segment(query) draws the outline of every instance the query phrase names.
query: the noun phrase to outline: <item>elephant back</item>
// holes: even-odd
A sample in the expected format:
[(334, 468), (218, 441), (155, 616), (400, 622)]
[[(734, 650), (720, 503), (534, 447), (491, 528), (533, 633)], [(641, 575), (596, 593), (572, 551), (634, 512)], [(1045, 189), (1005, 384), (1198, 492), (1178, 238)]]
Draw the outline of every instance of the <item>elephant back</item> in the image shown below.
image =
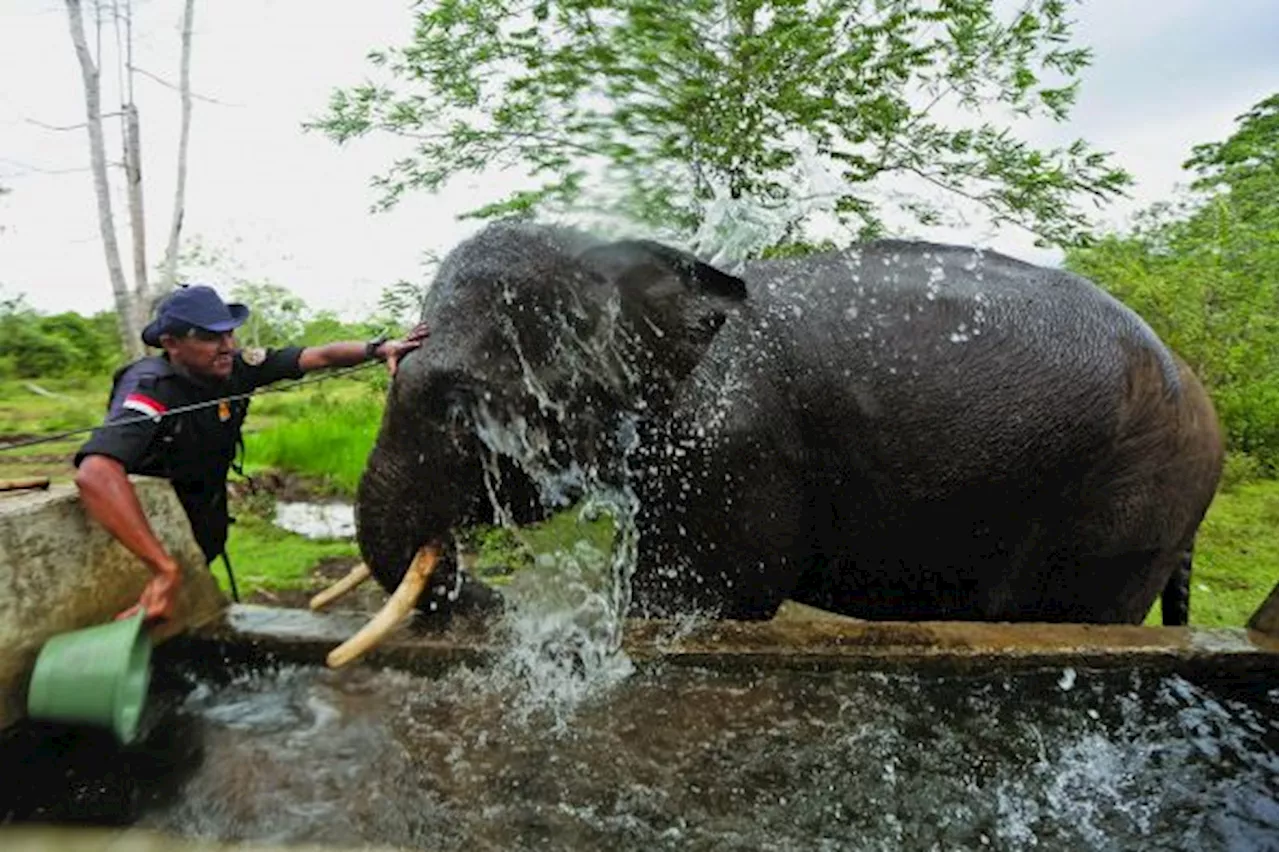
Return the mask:
[(789, 410), (806, 443), (831, 456), (828, 469), (877, 477), (893, 492), (937, 493), (939, 489), (970, 487), (977, 480), (992, 483), (1023, 481), (1031, 470), (1062, 481), (1079, 478), (1079, 458), (1097, 458), (1118, 436), (1131, 383), (1140, 381), (1156, 398), (1179, 399), (1182, 382), (1175, 357), (1134, 312), (1085, 279), (1063, 271), (1038, 267), (992, 252), (915, 242), (878, 241), (847, 251), (752, 265), (745, 274), (751, 291), (750, 307), (721, 341), (721, 368), (739, 374), (742, 386), (769, 385)]

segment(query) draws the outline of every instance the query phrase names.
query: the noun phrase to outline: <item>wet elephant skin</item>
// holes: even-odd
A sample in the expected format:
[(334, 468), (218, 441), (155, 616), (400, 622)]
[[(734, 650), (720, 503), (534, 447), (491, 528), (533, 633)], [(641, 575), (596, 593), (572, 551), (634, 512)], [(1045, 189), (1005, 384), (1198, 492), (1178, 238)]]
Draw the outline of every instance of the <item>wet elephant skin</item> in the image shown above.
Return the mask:
[(1167, 622), (1184, 622), (1192, 542), (1220, 475), (1222, 447), (1215, 415), (1201, 383), (1138, 316), (1085, 279), (976, 249), (886, 240), (802, 258), (751, 262), (730, 273), (658, 242), (600, 242), (573, 231), (496, 223), (449, 254), (425, 297), (428, 343), (407, 358), (389, 393), (387, 410), (358, 495), (357, 519), (361, 549), (382, 585), (393, 589), (417, 547), (469, 522), (495, 520), (490, 488), (514, 522), (543, 516), (548, 481), (586, 479), (629, 489), (638, 497), (638, 555), (631, 607), (636, 616), (699, 612), (733, 618), (768, 618), (785, 597), (866, 619), (1139, 622), (1163, 590)]

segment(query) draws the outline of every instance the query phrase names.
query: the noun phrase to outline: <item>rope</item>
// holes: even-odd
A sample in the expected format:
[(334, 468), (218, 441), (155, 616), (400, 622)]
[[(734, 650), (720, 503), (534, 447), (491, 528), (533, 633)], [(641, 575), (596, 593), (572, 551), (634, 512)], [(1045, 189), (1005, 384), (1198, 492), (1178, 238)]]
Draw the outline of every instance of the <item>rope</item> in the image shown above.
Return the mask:
[(357, 365), (333, 370), (320, 375), (271, 386), (244, 393), (227, 396), (175, 408), (158, 415), (141, 415), (137, 417), (63, 432), (17, 442), (0, 445), (0, 453), (45, 443), (61, 441), (67, 438), (101, 429), (122, 427), (146, 421), (158, 422), (165, 418), (218, 405), (227, 402), (250, 398), (259, 394), (284, 392), (297, 389), (301, 386), (344, 376), (380, 364), (376, 361), (370, 361)]

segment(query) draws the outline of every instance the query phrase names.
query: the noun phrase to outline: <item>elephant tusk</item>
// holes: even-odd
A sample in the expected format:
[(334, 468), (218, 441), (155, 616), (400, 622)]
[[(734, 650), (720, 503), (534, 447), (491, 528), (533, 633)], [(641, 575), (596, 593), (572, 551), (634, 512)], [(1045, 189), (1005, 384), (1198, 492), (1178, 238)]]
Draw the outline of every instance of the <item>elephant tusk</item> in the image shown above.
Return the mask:
[(349, 592), (370, 578), (371, 573), (366, 563), (361, 562), (352, 568), (349, 573), (310, 599), (309, 608), (314, 612), (322, 609)]
[(383, 607), (360, 631), (329, 653), (327, 663), (330, 668), (339, 668), (357, 659), (377, 646), (402, 618), (412, 611), (439, 559), (441, 549), (435, 545), (427, 545), (418, 551), (396, 590)]

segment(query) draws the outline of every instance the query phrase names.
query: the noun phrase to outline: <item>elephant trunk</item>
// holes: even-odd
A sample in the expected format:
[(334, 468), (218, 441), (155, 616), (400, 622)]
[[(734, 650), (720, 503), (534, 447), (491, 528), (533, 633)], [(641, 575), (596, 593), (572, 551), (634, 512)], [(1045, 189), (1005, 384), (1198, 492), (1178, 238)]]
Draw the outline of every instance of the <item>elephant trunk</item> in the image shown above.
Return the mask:
[(470, 520), (477, 498), (483, 494), (483, 477), (474, 439), (459, 415), (443, 404), (408, 406), (393, 389), (384, 417), (382, 427), (358, 488), (356, 508), (357, 535), (361, 553), (373, 576), (389, 592), (396, 589), (416, 553), (425, 545), (443, 547), (455, 527)]

